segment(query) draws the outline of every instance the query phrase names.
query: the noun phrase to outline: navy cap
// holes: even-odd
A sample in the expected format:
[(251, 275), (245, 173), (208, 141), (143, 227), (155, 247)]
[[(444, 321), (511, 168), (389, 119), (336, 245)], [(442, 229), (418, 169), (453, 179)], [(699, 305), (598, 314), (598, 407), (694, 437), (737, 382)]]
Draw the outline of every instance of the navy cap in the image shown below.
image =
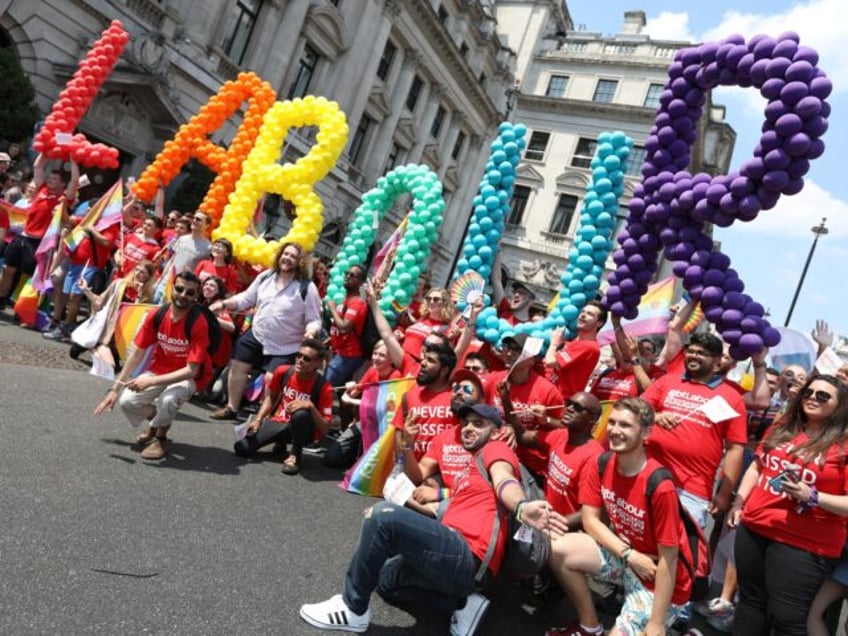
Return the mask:
[(482, 403), (471, 405), (465, 405), (460, 408), (457, 414), (459, 418), (464, 420), (471, 412), (475, 413), (485, 419), (492, 421), (497, 428), (500, 428), (502, 424), (500, 413), (497, 408), (491, 405)]

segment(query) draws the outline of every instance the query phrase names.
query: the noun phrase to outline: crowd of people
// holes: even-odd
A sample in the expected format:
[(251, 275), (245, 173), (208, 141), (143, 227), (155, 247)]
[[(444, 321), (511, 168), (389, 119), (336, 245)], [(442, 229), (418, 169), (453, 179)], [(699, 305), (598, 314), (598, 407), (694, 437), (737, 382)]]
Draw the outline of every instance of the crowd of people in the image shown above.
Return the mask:
[[(85, 237), (73, 251), (60, 248), (51, 263), (52, 307), (44, 338), (67, 342), (83, 312), (118, 312), (122, 303), (157, 304), (144, 319), (108, 391), (93, 411), (98, 415), (118, 406), (139, 432), (135, 442), (142, 458), (154, 462), (168, 457), (175, 414), (189, 399), (208, 399), (216, 376), (226, 389), (213, 420), (248, 421), (233, 453), (248, 457), (270, 444), (280, 456), (284, 475), (302, 472), (306, 448), (330, 446), (339, 432), (361, 428), (358, 406), (365, 390), (384, 381), (415, 378), (394, 411), (396, 457), (415, 489), (405, 503), (379, 502), (368, 510), (339, 595), (301, 608), (300, 617), (320, 629), (364, 632), (369, 628), (372, 593), (400, 606), (419, 605), (451, 615), (451, 634), (473, 635), (484, 616), (492, 587), (512, 541), (500, 519), (510, 516), (550, 538), (547, 566), (531, 583), (538, 595), (557, 585), (569, 598), (577, 619), (546, 631), (548, 636), (603, 634), (599, 605), (615, 608), (613, 634), (664, 634), (701, 613), (715, 629), (738, 634), (829, 634), (827, 608), (846, 593), (848, 560), (842, 560), (848, 513), (848, 365), (832, 376), (794, 365), (779, 370), (767, 366), (765, 350), (748, 361), (754, 381), (745, 388), (728, 378), (735, 364), (721, 339), (707, 331), (683, 332), (695, 304), (680, 305), (661, 337), (632, 339), (614, 316), (612, 354), (603, 358), (597, 335), (609, 318), (601, 302), (589, 301), (578, 316), (576, 336), (568, 340), (561, 329), (551, 332), (547, 349), (531, 351), (525, 334), (509, 334), (493, 347), (475, 334), (482, 298), (460, 313), (447, 291), (423, 277), (413, 302), (395, 322), (378, 307), (386, 266), (371, 274), (366, 265), (351, 265), (345, 273), (343, 301), (326, 298), (327, 264), (291, 242), (282, 242), (270, 268), (263, 271), (234, 261), (231, 242), (209, 239), (210, 219), (202, 211), (165, 213), (161, 196), (152, 208), (126, 194), (121, 220), (108, 227), (83, 226)], [(79, 170), (48, 172), (45, 158), (36, 158), (30, 186), (6, 178), (1, 195), (25, 211), (26, 223), (14, 233), (0, 207), (3, 268), (0, 278), (0, 312), (21, 280), (35, 272), (37, 251), (58, 203), (66, 201), (65, 231), (74, 229), (80, 188)], [(500, 316), (514, 325), (538, 316), (534, 293), (518, 281), (507, 295), (497, 266), (491, 294)], [(712, 525), (713, 577), (721, 593), (702, 596), (690, 524), (704, 532)], [(253, 414), (245, 409), (246, 388), (258, 373), (266, 382)], [(530, 498), (522, 467), (543, 490), (544, 498)], [(819, 323), (813, 335), (822, 348), (830, 344), (827, 324)], [(113, 332), (106, 327), (94, 346), (114, 350)], [(157, 281), (167, 280), (168, 299), (159, 298)], [(0, 153), (0, 170), (9, 171), (10, 157)], [(606, 434), (594, 435), (602, 421)]]

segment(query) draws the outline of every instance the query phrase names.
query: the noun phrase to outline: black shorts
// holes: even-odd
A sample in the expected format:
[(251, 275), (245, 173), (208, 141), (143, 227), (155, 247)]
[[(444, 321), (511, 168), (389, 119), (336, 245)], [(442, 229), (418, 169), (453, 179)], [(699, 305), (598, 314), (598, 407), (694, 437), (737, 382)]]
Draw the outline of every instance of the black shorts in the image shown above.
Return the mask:
[(36, 266), (36, 251), (42, 239), (19, 235), (12, 240), (5, 252), (5, 261), (6, 265), (17, 269), (26, 276), (30, 276), (35, 272)]
[(283, 355), (265, 355), (263, 351), (263, 346), (253, 335), (252, 329), (248, 329), (238, 339), (232, 359), (251, 365), (254, 368), (261, 368), (264, 372), (273, 373), (276, 368), (284, 364), (291, 364), (294, 362), (295, 354)]

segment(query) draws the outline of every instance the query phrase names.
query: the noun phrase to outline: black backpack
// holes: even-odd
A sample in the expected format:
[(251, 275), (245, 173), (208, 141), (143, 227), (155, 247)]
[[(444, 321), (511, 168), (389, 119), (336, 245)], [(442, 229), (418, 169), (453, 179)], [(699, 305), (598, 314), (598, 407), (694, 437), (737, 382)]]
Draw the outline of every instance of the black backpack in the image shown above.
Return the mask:
[[(691, 564), (684, 554), (679, 555), (689, 573), (692, 580), (692, 590), (690, 600), (695, 601), (706, 599), (709, 592), (711, 563), (709, 545), (700, 527), (678, 499), (679, 514), (682, 520), (692, 558)], [(673, 478), (669, 470), (664, 467), (658, 467), (649, 475), (646, 486), (646, 500), (650, 506), (653, 494), (662, 482), (667, 480), (673, 482)], [(613, 452), (607, 451), (599, 456), (598, 462), (600, 481), (603, 482), (605, 469)]]
[[(550, 552), (550, 537), (537, 529), (526, 526), (531, 538), (530, 542), (517, 539), (516, 535), (523, 526), (513, 515), (508, 512), (498, 500), (497, 509), (487, 550), (476, 575), (475, 579), (479, 584), (485, 577), (496, 547), (502, 515), (508, 525), (507, 540), (502, 568), (519, 577), (531, 577), (540, 573), (546, 565)], [(528, 500), (545, 499), (542, 490), (530, 472), (523, 464), (519, 464), (519, 480)], [(483, 453), (478, 453), (476, 459), (477, 469), (486, 481), (493, 486), (490, 476), (483, 463)]]
[[(210, 356), (216, 352), (221, 344), (223, 335), (221, 328), (216, 316), (204, 305), (194, 304), (190, 309), (185, 322), (185, 336), (190, 339), (190, 335), (195, 322), (200, 315), (204, 316), (208, 325), (209, 341), (207, 351)], [(154, 317), (153, 323), (157, 332), (166, 313), (170, 307), (170, 302), (160, 306)]]
[(372, 311), (369, 307), (368, 309), (360, 336), (359, 334), (363, 358), (370, 359), (374, 347), (381, 339)]
[[(316, 377), (310, 396), (310, 400), (317, 409), (319, 403), (321, 391), (326, 381), (325, 376), (319, 373)], [(279, 401), (282, 400), (283, 390), (287, 385), (295, 370), (294, 365), (290, 365), (282, 376), (280, 385), (281, 387), (280, 397), (276, 404), (273, 407), (272, 412), (276, 411), (279, 405)]]

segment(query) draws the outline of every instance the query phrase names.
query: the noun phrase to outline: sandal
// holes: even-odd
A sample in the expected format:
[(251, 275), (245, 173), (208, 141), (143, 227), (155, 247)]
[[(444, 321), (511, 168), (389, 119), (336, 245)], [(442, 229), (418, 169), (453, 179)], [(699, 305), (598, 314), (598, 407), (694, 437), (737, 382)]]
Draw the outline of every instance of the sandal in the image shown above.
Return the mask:
[(290, 475), (297, 475), (300, 471), (300, 467), (296, 460), (294, 456), (290, 456), (283, 462), (281, 470), (283, 474)]

